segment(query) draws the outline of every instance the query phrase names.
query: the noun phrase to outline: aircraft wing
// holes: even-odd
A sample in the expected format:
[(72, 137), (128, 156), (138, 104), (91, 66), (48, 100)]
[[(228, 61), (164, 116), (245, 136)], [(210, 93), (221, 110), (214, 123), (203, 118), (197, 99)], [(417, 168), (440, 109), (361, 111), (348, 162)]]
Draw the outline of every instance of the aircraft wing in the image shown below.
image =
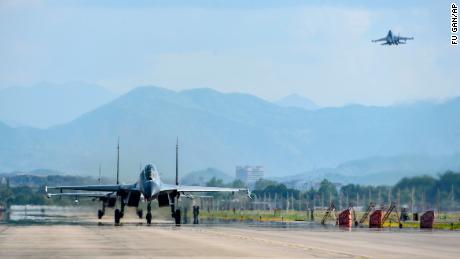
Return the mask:
[(241, 190), (237, 188), (233, 188), (215, 187), (211, 187), (191, 186), (183, 186), (179, 185), (177, 189), (177, 191), (182, 192), (237, 192)]
[(386, 41), (387, 38), (385, 37), (383, 38), (381, 38), (376, 40), (372, 40), (372, 42)]
[(399, 40), (404, 40), (404, 41), (408, 40), (412, 40), (415, 38), (411, 37), (401, 37), (400, 35)]
[[(214, 187), (193, 186), (177, 185), (167, 185), (163, 184), (161, 187), (161, 191), (168, 191), (189, 192), (237, 192), (242, 190), (242, 189), (237, 188)], [(243, 190), (245, 190), (247, 189), (243, 189)]]
[(213, 198), (213, 196), (209, 195), (198, 195), (184, 194), (183, 196), (186, 198), (192, 199), (199, 198)]
[(74, 193), (47, 193), (47, 197), (49, 198), (54, 197), (61, 197), (65, 196), (78, 197), (82, 197), (97, 198), (106, 197), (112, 194), (112, 192), (104, 192), (106, 193), (100, 192), (96, 193), (82, 192), (78, 192)]
[(114, 185), (91, 185), (71, 186), (65, 186), (49, 187), (45, 187), (46, 192), (49, 189), (67, 190), (71, 190), (92, 191), (110, 192), (121, 191), (137, 191), (136, 186), (135, 184), (127, 185), (116, 184)]

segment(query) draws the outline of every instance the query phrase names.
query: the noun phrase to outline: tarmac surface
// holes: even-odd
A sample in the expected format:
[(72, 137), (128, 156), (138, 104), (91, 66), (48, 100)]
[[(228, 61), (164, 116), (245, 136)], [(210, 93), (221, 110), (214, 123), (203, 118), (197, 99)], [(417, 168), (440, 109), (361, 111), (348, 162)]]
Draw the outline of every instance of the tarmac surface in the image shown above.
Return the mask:
[(259, 225), (235, 223), (227, 224), (211, 224), (174, 226), (170, 223), (156, 223), (149, 226), (138, 223), (126, 223), (121, 226), (115, 226), (109, 223), (98, 224), (94, 223), (50, 224), (8, 224), (0, 225), (0, 258), (457, 258), (460, 254), (460, 231), (387, 230), (375, 230), (363, 229), (341, 230), (334, 228), (309, 228), (300, 224), (293, 227), (283, 227), (265, 224)]

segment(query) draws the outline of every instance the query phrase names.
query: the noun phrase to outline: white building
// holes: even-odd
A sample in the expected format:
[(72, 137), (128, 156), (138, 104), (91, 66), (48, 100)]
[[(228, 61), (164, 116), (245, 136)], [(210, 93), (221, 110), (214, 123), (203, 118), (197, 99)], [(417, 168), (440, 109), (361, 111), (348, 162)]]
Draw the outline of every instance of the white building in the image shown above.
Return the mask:
[(253, 187), (255, 183), (256, 182), (264, 177), (264, 167), (262, 166), (250, 166), (246, 165), (248, 166), (237, 166), (236, 169), (236, 174), (235, 172), (236, 179), (238, 179), (242, 181), (248, 186)]

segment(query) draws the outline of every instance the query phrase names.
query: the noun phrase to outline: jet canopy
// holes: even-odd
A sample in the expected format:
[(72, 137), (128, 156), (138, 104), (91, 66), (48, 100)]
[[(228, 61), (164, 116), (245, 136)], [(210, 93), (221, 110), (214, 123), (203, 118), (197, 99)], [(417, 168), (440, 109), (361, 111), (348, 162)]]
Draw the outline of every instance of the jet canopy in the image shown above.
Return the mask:
[(151, 180), (158, 178), (158, 172), (156, 168), (153, 164), (149, 164), (145, 166), (144, 171), (144, 175), (146, 179)]

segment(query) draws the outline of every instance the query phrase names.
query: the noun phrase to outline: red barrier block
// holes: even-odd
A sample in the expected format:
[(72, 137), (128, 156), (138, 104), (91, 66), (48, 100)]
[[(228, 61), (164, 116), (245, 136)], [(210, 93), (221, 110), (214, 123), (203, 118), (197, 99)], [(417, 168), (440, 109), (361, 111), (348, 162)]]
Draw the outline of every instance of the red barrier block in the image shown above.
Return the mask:
[(370, 214), (369, 223), (369, 228), (382, 228), (382, 220), (383, 214), (382, 210), (376, 210)]
[(426, 211), (420, 218), (420, 228), (429, 228), (429, 229), (433, 228), (434, 218), (435, 220), (435, 215), (434, 211)]
[(348, 208), (340, 213), (338, 218), (339, 222), (339, 226), (344, 227), (352, 227), (353, 222), (352, 221), (352, 214), (350, 210)]

